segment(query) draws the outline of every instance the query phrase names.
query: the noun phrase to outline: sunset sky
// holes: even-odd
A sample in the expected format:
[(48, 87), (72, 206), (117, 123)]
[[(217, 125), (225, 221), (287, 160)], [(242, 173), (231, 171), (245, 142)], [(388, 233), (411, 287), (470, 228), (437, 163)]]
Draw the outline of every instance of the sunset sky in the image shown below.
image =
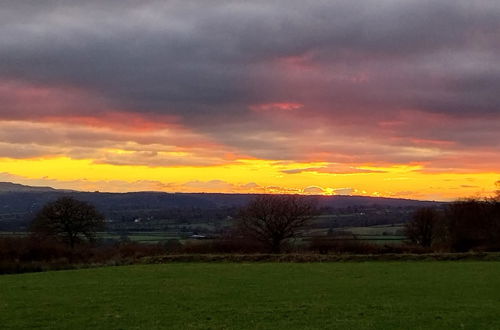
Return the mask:
[(204, 192), (338, 194), (441, 200), (490, 195), (500, 177), (500, 1), (488, 0), (258, 1), (44, 1), (3, 0), (0, 4), (0, 181), (82, 190), (129, 191)]

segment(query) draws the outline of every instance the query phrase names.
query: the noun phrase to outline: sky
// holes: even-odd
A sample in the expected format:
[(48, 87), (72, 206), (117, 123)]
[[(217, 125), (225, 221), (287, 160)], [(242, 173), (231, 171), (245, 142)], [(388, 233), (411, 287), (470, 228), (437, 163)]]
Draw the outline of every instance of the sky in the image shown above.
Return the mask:
[(500, 4), (499, 0), (470, 0), (206, 1), (123, 1), (3, 0), (0, 5), (0, 181), (78, 190), (255, 193), (285, 193), (377, 196), (437, 200), (491, 195), (500, 176)]

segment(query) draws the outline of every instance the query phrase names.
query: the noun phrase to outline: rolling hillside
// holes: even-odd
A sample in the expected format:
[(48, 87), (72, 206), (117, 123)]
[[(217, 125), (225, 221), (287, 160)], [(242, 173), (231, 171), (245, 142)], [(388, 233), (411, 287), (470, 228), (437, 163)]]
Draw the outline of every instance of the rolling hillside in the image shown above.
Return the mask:
[[(256, 195), (248, 194), (191, 193), (144, 192), (116, 193), (86, 192), (59, 190), (49, 187), (33, 187), (5, 182), (0, 184), (0, 230), (17, 230), (25, 228), (32, 218), (34, 213), (46, 203), (54, 200), (62, 196), (72, 196), (80, 200), (90, 202), (106, 215), (110, 223), (132, 222), (139, 219), (145, 219), (157, 221), (162, 220), (179, 223), (204, 223), (218, 221), (234, 214), (235, 210), (249, 202)], [(359, 196), (308, 196), (304, 198), (317, 199), (319, 207), (325, 210), (347, 210), (342, 213), (362, 214), (372, 212), (381, 218), (386, 210), (396, 210), (401, 213), (401, 209), (413, 209), (417, 207), (437, 204), (437, 202), (402, 199), (382, 198)], [(147, 229), (140, 224), (135, 225), (134, 229)], [(149, 231), (158, 227), (148, 226)]]

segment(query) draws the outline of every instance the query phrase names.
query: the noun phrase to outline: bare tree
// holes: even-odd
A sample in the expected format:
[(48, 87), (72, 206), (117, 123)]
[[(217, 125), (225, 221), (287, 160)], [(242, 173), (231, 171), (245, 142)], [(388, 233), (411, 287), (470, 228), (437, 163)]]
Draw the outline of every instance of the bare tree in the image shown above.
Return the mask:
[(430, 247), (435, 237), (440, 217), (438, 211), (433, 208), (421, 208), (415, 211), (411, 220), (406, 223), (405, 229), (405, 233), (408, 239), (412, 242), (416, 244), (420, 245), (424, 247)]
[(78, 242), (84, 239), (91, 240), (95, 239), (96, 231), (104, 228), (104, 216), (97, 211), (94, 206), (88, 203), (74, 199), (73, 197), (61, 197), (55, 201), (46, 204), (36, 215), (30, 229), (32, 233), (39, 235), (54, 237), (60, 239), (68, 244), (72, 247)]
[(237, 219), (237, 228), (240, 233), (245, 236), (261, 242), (271, 253), (281, 253), (285, 244), (291, 239), (297, 237), (299, 230), (312, 220), (318, 213), (315, 200), (311, 198), (297, 195), (259, 195), (254, 199), (245, 207), (240, 210)]

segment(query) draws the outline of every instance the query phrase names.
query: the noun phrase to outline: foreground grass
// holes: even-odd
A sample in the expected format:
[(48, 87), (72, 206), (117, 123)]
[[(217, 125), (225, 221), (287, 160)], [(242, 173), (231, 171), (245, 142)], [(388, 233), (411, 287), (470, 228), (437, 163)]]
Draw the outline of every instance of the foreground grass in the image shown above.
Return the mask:
[(500, 329), (500, 262), (395, 262), (295, 263), (179, 263), (115, 267), (0, 276), (0, 329), (42, 328), (64, 329), (310, 329)]

